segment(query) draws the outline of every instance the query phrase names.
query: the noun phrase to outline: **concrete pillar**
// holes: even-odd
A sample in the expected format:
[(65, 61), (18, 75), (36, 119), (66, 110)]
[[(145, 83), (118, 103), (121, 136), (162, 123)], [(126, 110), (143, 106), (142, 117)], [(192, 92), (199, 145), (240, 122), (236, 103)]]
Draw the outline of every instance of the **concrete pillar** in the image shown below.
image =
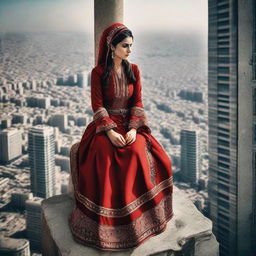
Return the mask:
[(95, 66), (96, 64), (98, 53), (98, 46), (101, 34), (106, 27), (111, 24), (117, 22), (123, 23), (123, 0), (94, 0), (94, 31), (95, 53)]
[(54, 196), (44, 200), (42, 204), (42, 255), (45, 256), (129, 256), (180, 256), (219, 256), (219, 247), (218, 242), (212, 232), (212, 221), (201, 214), (189, 198), (187, 198), (186, 193), (174, 186), (174, 199), (173, 203), (174, 215), (173, 219), (169, 222), (164, 232), (150, 238), (136, 248), (117, 252), (109, 251), (102, 251), (76, 242), (73, 237), (68, 222), (68, 218), (75, 205), (75, 200), (70, 194), (65, 194)]
[[(178, 256), (182, 255), (187, 256), (219, 256), (219, 247), (218, 242), (212, 232), (212, 221), (203, 215), (186, 195), (186, 193), (174, 186), (173, 195), (173, 203), (174, 215), (162, 233), (152, 237), (145, 241), (139, 246), (133, 249), (127, 250), (123, 250), (119, 252), (103, 251), (76, 242), (71, 232), (68, 219), (76, 204), (74, 196), (72, 194), (64, 194), (51, 197), (42, 201), (42, 242), (43, 246), (42, 251), (43, 256), (122, 256), (168, 256)], [(77, 159), (79, 142), (71, 146), (71, 162)]]

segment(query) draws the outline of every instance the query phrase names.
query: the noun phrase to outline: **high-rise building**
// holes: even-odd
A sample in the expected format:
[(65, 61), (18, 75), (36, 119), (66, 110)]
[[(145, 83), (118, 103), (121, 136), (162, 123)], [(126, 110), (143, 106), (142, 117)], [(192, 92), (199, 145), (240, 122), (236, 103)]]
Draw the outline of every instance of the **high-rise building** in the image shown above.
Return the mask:
[(87, 74), (88, 76), (87, 72), (80, 72), (82, 73), (78, 73), (77, 76), (77, 85), (82, 88), (85, 88), (86, 87), (88, 83), (88, 79)]
[(22, 155), (22, 142), (21, 131), (15, 128), (10, 128), (0, 131), (0, 162), (5, 163), (7, 163), (13, 160)]
[(11, 195), (11, 205), (13, 209), (17, 210), (21, 210), (21, 211), (25, 209), (25, 204), (26, 200), (33, 198), (33, 194), (30, 192), (25, 191), (20, 189), (14, 189)]
[(39, 125), (29, 129), (28, 136), (28, 144), (29, 160), (31, 171), (31, 190), (34, 196), (45, 198), (55, 195), (56, 189), (56, 183), (55, 160), (55, 151), (54, 132), (54, 128), (47, 126)]
[(41, 214), (42, 210), (41, 209), (41, 205), (43, 198), (37, 197), (33, 197), (32, 199), (26, 200), (26, 208), (25, 212), (26, 220), (26, 227), (27, 237), (29, 240), (31, 249), (41, 252), (41, 245), (42, 247), (41, 240), (41, 235), (42, 231), (41, 224)]
[(189, 182), (194, 185), (198, 185), (198, 183), (201, 173), (201, 161), (200, 156), (201, 156), (199, 132), (195, 130), (181, 130), (180, 136), (181, 150), (181, 174), (182, 178), (185, 182)]
[(256, 17), (255, 0), (238, 1), (234, 0), (209, 0), (209, 10), (208, 65), (208, 85), (209, 121), (209, 180), (208, 184), (209, 204), (209, 216), (213, 222), (213, 231), (220, 245), (220, 256), (238, 256), (242, 255), (251, 256), (255, 255), (256, 249), (255, 225), (256, 221), (256, 124), (256, 42)]

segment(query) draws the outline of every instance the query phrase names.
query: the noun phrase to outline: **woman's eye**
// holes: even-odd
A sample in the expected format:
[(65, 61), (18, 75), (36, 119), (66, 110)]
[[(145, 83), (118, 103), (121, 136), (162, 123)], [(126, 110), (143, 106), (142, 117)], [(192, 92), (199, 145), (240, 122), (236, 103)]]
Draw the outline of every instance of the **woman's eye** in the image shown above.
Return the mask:
[[(127, 44), (123, 45), (123, 47), (127, 48), (129, 45), (130, 44)], [(132, 45), (129, 46), (132, 47)]]

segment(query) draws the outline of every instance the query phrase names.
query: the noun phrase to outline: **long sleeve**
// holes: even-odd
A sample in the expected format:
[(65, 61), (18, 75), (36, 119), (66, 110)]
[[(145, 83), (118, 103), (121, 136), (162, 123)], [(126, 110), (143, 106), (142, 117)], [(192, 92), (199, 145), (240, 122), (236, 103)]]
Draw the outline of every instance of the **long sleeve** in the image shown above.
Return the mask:
[(95, 69), (92, 70), (91, 77), (91, 103), (94, 114), (93, 115), (93, 121), (95, 122), (96, 128), (96, 134), (100, 132), (109, 130), (118, 126), (117, 125), (110, 117), (103, 103), (103, 97), (101, 83), (101, 78), (100, 76)]
[(131, 108), (129, 124), (129, 129), (133, 128), (137, 129), (141, 127), (148, 128), (146, 129), (150, 130), (148, 120), (145, 113), (142, 101), (142, 88), (140, 74), (139, 68), (135, 64), (135, 69), (134, 71), (136, 79), (136, 82), (134, 88), (133, 98)]

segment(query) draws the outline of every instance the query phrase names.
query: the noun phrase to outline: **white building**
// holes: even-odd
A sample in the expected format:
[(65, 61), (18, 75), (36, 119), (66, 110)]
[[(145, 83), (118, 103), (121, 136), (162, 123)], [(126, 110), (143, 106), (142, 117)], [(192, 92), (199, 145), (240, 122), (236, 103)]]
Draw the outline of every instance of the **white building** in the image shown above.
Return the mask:
[(56, 186), (55, 158), (55, 151), (54, 132), (54, 128), (47, 126), (39, 125), (29, 129), (28, 135), (28, 145), (29, 159), (31, 171), (31, 190), (34, 196), (38, 196), (43, 198), (47, 198), (55, 195), (56, 190), (55, 186)]
[(13, 160), (22, 155), (22, 142), (21, 131), (15, 128), (9, 128), (2, 131), (0, 131), (0, 162), (5, 163), (7, 163)]

